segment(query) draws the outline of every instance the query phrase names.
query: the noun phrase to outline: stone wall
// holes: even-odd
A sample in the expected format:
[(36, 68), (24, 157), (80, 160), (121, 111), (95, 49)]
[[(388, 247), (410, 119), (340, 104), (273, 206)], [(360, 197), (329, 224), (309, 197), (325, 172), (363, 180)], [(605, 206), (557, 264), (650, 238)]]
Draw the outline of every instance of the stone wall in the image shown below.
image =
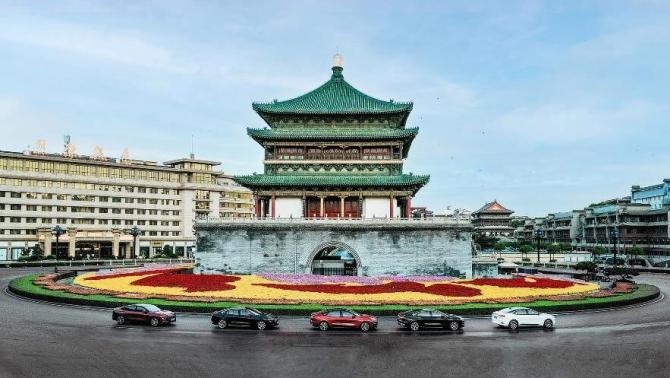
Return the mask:
[(312, 258), (325, 244), (334, 243), (344, 245), (353, 251), (358, 261), (358, 273), (364, 275), (415, 275), (432, 274), (463, 275), (470, 278), (472, 274), (471, 226), (467, 224), (434, 223), (421, 221), (389, 222), (384, 223), (360, 221), (332, 222), (298, 221), (293, 222), (261, 221), (240, 223), (241, 222), (196, 223), (197, 250), (196, 255), (196, 271), (202, 273), (254, 273), (263, 272), (286, 273), (309, 273)]

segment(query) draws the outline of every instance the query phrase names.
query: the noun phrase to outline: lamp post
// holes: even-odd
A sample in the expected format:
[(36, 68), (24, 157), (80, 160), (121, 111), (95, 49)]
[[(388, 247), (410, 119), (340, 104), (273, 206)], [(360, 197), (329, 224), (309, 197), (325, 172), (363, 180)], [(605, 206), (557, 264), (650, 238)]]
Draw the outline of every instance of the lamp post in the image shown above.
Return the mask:
[(535, 230), (535, 236), (537, 244), (537, 262), (540, 263), (540, 243), (541, 239), (544, 235), (544, 230), (541, 228), (539, 228)]
[(137, 239), (137, 237), (141, 234), (141, 230), (136, 226), (134, 226), (129, 230), (129, 234), (133, 236), (133, 246), (130, 255), (131, 258), (135, 258), (134, 254), (136, 249)]
[(618, 234), (618, 230), (615, 225), (614, 227), (610, 228), (609, 231), (609, 236), (610, 240), (613, 244), (613, 258), (614, 256), (613, 266), (616, 267), (617, 263), (617, 246)]
[(60, 236), (64, 234), (65, 230), (61, 227), (57, 225), (52, 229), (52, 233), (56, 238), (56, 248), (54, 256), (55, 256), (56, 263), (54, 267), (54, 271), (57, 272), (58, 255), (59, 247), (59, 240)]

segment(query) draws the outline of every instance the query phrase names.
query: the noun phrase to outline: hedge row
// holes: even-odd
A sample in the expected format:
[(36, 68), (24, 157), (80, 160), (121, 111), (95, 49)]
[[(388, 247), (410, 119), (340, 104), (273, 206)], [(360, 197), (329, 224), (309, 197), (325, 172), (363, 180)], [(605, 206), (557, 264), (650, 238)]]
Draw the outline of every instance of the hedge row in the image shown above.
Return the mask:
[[(651, 285), (639, 284), (633, 292), (609, 297), (597, 298), (586, 298), (582, 300), (560, 301), (541, 300), (527, 303), (501, 304), (479, 303), (439, 306), (434, 306), (445, 312), (463, 315), (488, 315), (492, 312), (508, 306), (518, 306), (531, 307), (537, 310), (558, 312), (607, 308), (625, 306), (645, 302), (657, 298), (660, 294), (659, 288)], [(34, 274), (15, 279), (9, 283), (9, 290), (18, 295), (34, 299), (61, 303), (112, 308), (131, 303), (137, 303), (139, 300), (112, 297), (103, 295), (83, 295), (49, 290), (34, 284), (33, 280), (39, 275)], [(159, 299), (143, 299), (142, 303), (150, 303), (165, 309), (181, 312), (209, 313), (224, 308), (235, 306), (245, 306), (241, 303), (224, 301), (216, 302), (200, 302), (174, 301)], [(322, 310), (325, 306), (317, 304), (289, 304), (285, 305), (267, 304), (255, 304), (250, 306), (277, 314), (290, 315), (307, 315), (312, 312)], [(403, 305), (371, 305), (369, 306), (348, 306), (353, 310), (372, 313), (379, 315), (394, 315), (398, 313), (415, 307)]]

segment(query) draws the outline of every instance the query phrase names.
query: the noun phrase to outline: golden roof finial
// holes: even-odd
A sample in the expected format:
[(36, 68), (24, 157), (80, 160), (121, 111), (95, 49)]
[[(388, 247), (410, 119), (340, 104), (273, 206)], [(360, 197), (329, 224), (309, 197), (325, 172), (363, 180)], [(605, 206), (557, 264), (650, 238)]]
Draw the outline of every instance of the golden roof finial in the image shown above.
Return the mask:
[(333, 58), (333, 62), (332, 66), (334, 67), (338, 67), (343, 68), (343, 58), (341, 54), (337, 53), (336, 53)]

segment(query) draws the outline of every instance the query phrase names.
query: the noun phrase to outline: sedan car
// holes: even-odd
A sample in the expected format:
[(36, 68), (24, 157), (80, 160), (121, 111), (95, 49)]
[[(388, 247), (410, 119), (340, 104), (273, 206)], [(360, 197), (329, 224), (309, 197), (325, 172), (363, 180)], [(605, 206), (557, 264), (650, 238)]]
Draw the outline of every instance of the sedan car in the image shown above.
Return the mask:
[(364, 332), (377, 328), (378, 322), (374, 316), (363, 314), (358, 314), (357, 312), (344, 308), (333, 308), (310, 314), (310, 322), (313, 327), (317, 327), (324, 332), (330, 328), (352, 328), (359, 329)]
[(397, 321), (398, 324), (403, 327), (408, 328), (413, 331), (417, 331), (421, 328), (426, 327), (440, 327), (455, 331), (464, 327), (464, 319), (458, 316), (444, 313), (434, 309), (423, 309), (419, 310), (411, 310), (398, 314)]
[(260, 330), (264, 330), (269, 327), (273, 328), (278, 326), (279, 320), (277, 316), (251, 308), (230, 308), (214, 312), (211, 318), (211, 322), (222, 329), (232, 326), (239, 326), (252, 327)]
[(112, 315), (112, 319), (117, 321), (120, 326), (128, 322), (138, 322), (147, 323), (155, 327), (172, 323), (176, 321), (176, 315), (170, 311), (162, 310), (155, 305), (147, 304), (133, 304), (120, 307), (114, 309)]
[(514, 330), (521, 326), (542, 326), (547, 329), (550, 329), (554, 327), (556, 323), (556, 319), (554, 315), (539, 312), (529, 308), (521, 307), (510, 307), (492, 313), (492, 322), (498, 326), (507, 327)]

